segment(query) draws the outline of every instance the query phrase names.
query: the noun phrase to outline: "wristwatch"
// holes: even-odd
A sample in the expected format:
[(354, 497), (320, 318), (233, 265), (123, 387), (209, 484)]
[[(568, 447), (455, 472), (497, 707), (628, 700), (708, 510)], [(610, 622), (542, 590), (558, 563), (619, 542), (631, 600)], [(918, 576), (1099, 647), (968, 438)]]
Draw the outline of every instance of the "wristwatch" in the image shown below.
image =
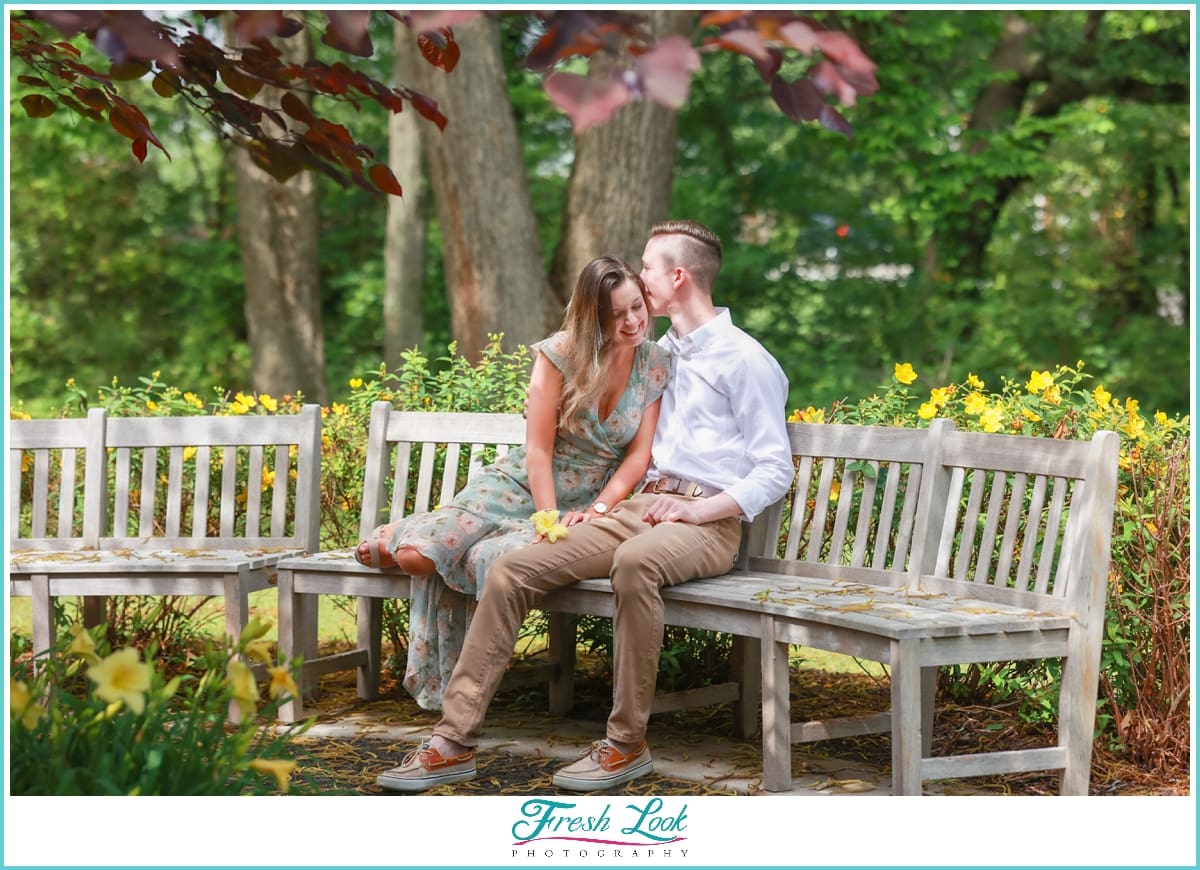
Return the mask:
[(592, 505), (592, 510), (598, 514), (604, 516), (610, 508), (603, 502), (598, 501)]

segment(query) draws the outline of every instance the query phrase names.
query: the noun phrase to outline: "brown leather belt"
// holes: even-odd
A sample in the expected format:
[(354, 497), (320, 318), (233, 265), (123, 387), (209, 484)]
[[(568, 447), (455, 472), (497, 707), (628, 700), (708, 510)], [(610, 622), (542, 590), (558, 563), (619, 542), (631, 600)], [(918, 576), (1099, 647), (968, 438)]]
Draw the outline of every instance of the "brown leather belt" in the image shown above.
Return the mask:
[(642, 493), (669, 494), (677, 494), (687, 496), (704, 496), (709, 494), (714, 490), (706, 485), (693, 481), (676, 478), (661, 478), (646, 482), (639, 490)]

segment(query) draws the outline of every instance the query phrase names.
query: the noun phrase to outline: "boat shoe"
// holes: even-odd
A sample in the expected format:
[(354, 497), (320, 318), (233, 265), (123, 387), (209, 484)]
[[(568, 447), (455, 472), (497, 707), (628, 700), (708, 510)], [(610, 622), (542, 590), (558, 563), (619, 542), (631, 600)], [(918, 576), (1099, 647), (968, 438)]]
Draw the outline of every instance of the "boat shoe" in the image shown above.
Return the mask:
[(419, 747), (406, 754), (400, 766), (387, 771), (377, 777), (376, 784), (386, 790), (411, 793), (420, 792), (436, 786), (471, 780), (476, 776), (475, 748), (470, 749), (462, 754), (444, 757), (426, 742)]
[(646, 742), (642, 741), (629, 753), (623, 753), (604, 739), (593, 743), (580, 757), (577, 761), (559, 770), (552, 779), (553, 786), (574, 791), (599, 791), (625, 783), (652, 771), (653, 763)]

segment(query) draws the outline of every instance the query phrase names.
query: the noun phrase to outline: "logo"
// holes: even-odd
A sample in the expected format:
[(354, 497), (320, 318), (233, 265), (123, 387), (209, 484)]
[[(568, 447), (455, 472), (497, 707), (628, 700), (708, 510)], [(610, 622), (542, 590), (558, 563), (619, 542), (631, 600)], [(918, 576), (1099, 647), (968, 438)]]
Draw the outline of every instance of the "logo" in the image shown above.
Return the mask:
[(615, 808), (612, 803), (605, 803), (598, 814), (581, 814), (576, 803), (543, 798), (528, 799), (521, 805), (521, 818), (512, 825), (512, 858), (686, 858), (688, 850), (678, 845), (687, 841), (687, 803), (669, 809), (662, 798), (651, 797)]

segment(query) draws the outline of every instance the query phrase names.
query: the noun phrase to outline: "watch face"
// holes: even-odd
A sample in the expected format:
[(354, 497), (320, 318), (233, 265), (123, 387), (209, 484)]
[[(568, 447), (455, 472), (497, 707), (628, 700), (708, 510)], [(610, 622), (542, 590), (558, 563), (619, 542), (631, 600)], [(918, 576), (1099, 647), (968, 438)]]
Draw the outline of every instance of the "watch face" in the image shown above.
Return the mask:
[(593, 506), (593, 510), (600, 514), (604, 514), (609, 510), (606, 504), (602, 502), (596, 502)]

